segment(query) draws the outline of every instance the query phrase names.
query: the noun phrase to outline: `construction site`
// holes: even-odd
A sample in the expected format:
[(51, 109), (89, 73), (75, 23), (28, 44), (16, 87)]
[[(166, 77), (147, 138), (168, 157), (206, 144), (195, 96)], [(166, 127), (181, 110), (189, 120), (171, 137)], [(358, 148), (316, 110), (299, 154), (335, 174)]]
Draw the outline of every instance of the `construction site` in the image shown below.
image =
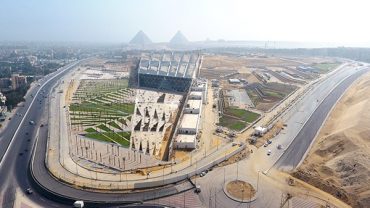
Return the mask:
[(225, 127), (233, 131), (241, 131), (249, 126), (262, 115), (269, 112), (296, 91), (310, 82), (316, 79), (320, 76), (319, 72), (324, 73), (329, 72), (321, 68), (329, 65), (332, 69), (340, 64), (335, 59), (321, 58), (305, 58), (304, 60), (273, 57), (261, 54), (239, 55), (228, 55), (206, 54), (200, 72), (200, 76), (211, 81), (211, 86), (216, 90), (215, 95), (218, 100), (218, 107), (220, 114), (219, 123), (221, 127)]
[[(265, 55), (245, 55), (237, 57), (233, 55), (203, 54), (198, 51), (143, 51), (134, 59), (138, 62), (120, 61), (122, 70), (118, 66), (117, 61), (98, 59), (93, 59), (82, 65), (70, 75), (69, 81), (60, 84), (68, 88), (60, 87), (58, 92), (65, 98), (59, 102), (62, 107), (61, 116), (65, 116), (66, 126), (61, 128), (61, 133), (65, 127), (68, 133), (68, 151), (62, 149), (61, 154), (68, 154), (71, 159), (65, 166), (71, 172), (92, 182), (82, 182), (79, 186), (102, 190), (114, 189), (125, 192), (139, 187), (159, 189), (180, 180), (183, 187), (194, 186), (194, 182), (216, 167), (218, 171), (227, 166), (239, 169), (238, 163), (253, 162), (244, 166), (242, 179), (234, 171), (223, 177), (228, 178), (224, 189), (227, 196), (246, 203), (251, 202), (262, 195), (251, 178), (245, 178), (245, 173), (252, 174), (251, 170), (270, 166), (277, 156), (288, 148), (287, 139), (283, 138), (288, 134), (287, 129), (298, 129), (299, 122), (288, 121), (296, 118), (285, 115), (287, 111), (294, 111), (293, 103), (300, 102), (301, 96), (310, 91), (312, 85), (318, 83), (341, 64), (336, 59), (324, 58), (320, 59), (316, 58), (302, 60), (272, 57)], [(302, 179), (310, 183), (304, 163), (302, 167), (291, 175), (292, 180)], [(284, 195), (280, 204), (293, 203), (301, 200), (301, 195)], [(247, 194), (234, 191), (235, 187), (252, 192)], [(270, 177), (281, 177), (273, 170)], [(67, 177), (55, 175), (68, 182)], [(298, 193), (304, 189), (297, 188)], [(208, 185), (200, 183), (202, 187)], [(113, 62), (115, 67), (111, 68)]]

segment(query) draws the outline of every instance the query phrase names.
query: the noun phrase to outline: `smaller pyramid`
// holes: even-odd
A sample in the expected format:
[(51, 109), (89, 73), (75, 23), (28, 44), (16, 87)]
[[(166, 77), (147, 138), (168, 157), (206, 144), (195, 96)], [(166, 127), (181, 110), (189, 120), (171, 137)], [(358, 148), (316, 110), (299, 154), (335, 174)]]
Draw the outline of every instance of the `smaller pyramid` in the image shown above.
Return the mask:
[(178, 31), (173, 37), (170, 41), (170, 44), (177, 45), (181, 45), (188, 44), (189, 42), (185, 36), (180, 32), (182, 31)]
[(151, 44), (152, 42), (149, 38), (144, 32), (140, 30), (133, 38), (129, 43), (132, 44), (143, 45), (147, 44)]

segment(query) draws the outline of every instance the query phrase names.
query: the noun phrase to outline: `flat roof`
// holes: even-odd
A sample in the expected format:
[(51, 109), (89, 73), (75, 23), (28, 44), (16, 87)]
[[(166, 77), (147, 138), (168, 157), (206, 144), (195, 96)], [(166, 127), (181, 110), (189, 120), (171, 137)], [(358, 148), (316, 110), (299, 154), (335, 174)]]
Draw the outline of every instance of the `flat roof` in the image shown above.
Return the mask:
[(187, 103), (186, 108), (195, 109), (199, 109), (202, 104), (202, 101), (200, 100), (188, 100)]
[(240, 82), (240, 80), (238, 79), (229, 79), (229, 82)]
[(196, 138), (196, 135), (179, 134), (178, 134), (176, 138), (175, 137), (175, 142), (180, 143), (191, 143), (195, 142)]
[(198, 119), (198, 115), (200, 114), (183, 114), (183, 116), (180, 124), (180, 128), (196, 129), (197, 127)]
[(190, 95), (192, 95), (195, 96), (193, 95), (202, 96), (202, 92), (196, 91), (192, 91), (191, 90)]

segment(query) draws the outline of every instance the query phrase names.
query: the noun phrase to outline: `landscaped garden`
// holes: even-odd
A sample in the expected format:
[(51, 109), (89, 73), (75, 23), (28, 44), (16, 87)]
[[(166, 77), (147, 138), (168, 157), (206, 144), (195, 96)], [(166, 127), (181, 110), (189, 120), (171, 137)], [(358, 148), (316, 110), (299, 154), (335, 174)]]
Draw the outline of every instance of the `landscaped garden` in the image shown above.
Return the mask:
[(72, 99), (72, 103), (69, 107), (70, 118), (72, 127), (87, 137), (103, 141), (117, 143), (123, 146), (129, 146), (131, 123), (131, 116), (134, 111), (134, 106), (135, 94), (134, 90), (128, 88), (128, 83), (127, 79), (118, 79), (116, 80), (82, 80)]
[(219, 125), (229, 128), (231, 130), (239, 131), (245, 128), (248, 124), (252, 123), (260, 117), (260, 114), (256, 113), (246, 110), (233, 107), (226, 107), (223, 116), (220, 118)]

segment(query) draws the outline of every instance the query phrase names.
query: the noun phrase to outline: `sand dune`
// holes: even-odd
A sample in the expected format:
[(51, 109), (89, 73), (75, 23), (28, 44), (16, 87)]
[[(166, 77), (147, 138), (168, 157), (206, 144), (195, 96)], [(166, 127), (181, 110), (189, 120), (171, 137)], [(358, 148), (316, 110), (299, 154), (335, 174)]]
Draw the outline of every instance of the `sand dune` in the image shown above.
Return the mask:
[(344, 201), (354, 207), (370, 207), (370, 74), (367, 73), (353, 85), (350, 88), (345, 94), (331, 113), (325, 124), (319, 134), (314, 144), (307, 157), (301, 166), (293, 175), (298, 178), (302, 179), (311, 184), (328, 192)]

